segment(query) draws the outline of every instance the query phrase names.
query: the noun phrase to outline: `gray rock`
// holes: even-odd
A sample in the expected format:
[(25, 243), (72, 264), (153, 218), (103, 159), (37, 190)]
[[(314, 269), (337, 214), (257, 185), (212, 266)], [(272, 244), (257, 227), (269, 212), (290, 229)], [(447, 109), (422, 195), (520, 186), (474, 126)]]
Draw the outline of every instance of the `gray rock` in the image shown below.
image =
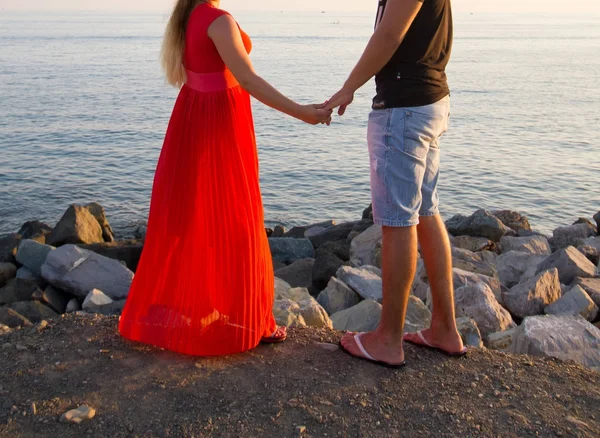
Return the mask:
[(112, 299), (101, 291), (97, 289), (93, 289), (93, 290), (89, 292), (82, 304), (82, 309), (86, 312), (91, 313), (95, 313), (101, 307), (113, 303)]
[(304, 226), (296, 226), (291, 229), (285, 233), (282, 237), (293, 238), (304, 238), (307, 230), (311, 228), (320, 227), (325, 228), (329, 228), (337, 224), (334, 220), (329, 220)]
[(411, 290), (411, 294), (418, 298), (424, 302), (427, 302), (429, 296), (428, 293), (429, 286), (417, 276), (416, 276), (413, 282)]
[(327, 228), (319, 226), (315, 226), (306, 230), (304, 236), (306, 238), (310, 238), (315, 236), (325, 231)]
[(49, 245), (41, 244), (33, 240), (22, 240), (18, 248), (16, 259), (19, 263), (26, 267), (37, 277), (41, 277), (41, 267), (44, 263), (49, 253), (55, 249), (55, 248)]
[(503, 300), (506, 307), (511, 313), (519, 318), (523, 318), (542, 314), (546, 306), (551, 304), (560, 298), (562, 292), (557, 269), (553, 268), (542, 272), (536, 276), (526, 281), (515, 286), (508, 291), (503, 292)]
[(454, 247), (452, 249), (453, 267), (466, 271), (493, 277), (497, 276), (497, 271), (495, 267), (483, 261), (481, 255), (465, 249)]
[(598, 315), (598, 307), (582, 287), (577, 285), (572, 288), (560, 298), (545, 308), (545, 314), (564, 315), (579, 315), (591, 322), (595, 320)]
[(46, 262), (42, 267), (42, 275), (44, 279), (54, 286), (76, 297), (85, 298), (92, 289), (99, 289), (113, 299), (121, 299), (127, 297), (133, 278), (133, 273), (119, 262), (80, 248), (74, 245), (66, 245), (51, 252), (48, 256)]
[(8, 307), (0, 307), (0, 323), (7, 326), (11, 328), (16, 328), (30, 326), (32, 325), (32, 322), (14, 310)]
[(493, 350), (504, 352), (511, 352), (514, 335), (517, 329), (517, 327), (504, 331), (490, 334), (487, 338), (487, 347)]
[(349, 222), (336, 225), (328, 228), (316, 235), (311, 237), (310, 240), (315, 248), (318, 248), (325, 243), (329, 241), (336, 241), (346, 239), (353, 230), (357, 223), (355, 222)]
[(11, 263), (15, 264), (15, 254), (16, 256), (18, 246), (22, 238), (22, 236), (18, 234), (11, 234), (0, 237), (0, 262)]
[(65, 310), (65, 313), (73, 313), (82, 310), (80, 302), (76, 298), (72, 298), (68, 303)]
[(484, 210), (477, 210), (472, 216), (468, 217), (457, 215), (445, 222), (448, 232), (454, 236), (468, 235), (474, 237), (484, 237), (498, 243), (505, 234), (514, 235), (514, 231), (507, 227), (497, 218), (493, 216), (488, 212)]
[(362, 219), (373, 219), (373, 208), (371, 203), (364, 211), (363, 209)]
[(500, 240), (500, 244), (502, 252), (516, 251), (531, 254), (546, 255), (546, 256), (551, 254), (551, 247), (546, 237), (534, 235), (532, 236), (517, 237), (509, 236), (505, 236)]
[(22, 239), (30, 239), (35, 240), (41, 243), (44, 243), (46, 238), (52, 231), (52, 227), (42, 222), (38, 221), (29, 221), (24, 224), (18, 232), (18, 234), (22, 236)]
[(28, 280), (32, 281), (37, 282), (38, 278), (34, 274), (34, 273), (24, 266), (23, 266), (17, 270), (16, 277), (18, 279)]
[(585, 223), (579, 223), (574, 225), (558, 228), (553, 231), (553, 244), (558, 249), (562, 249), (571, 246), (577, 246), (580, 240), (596, 235), (597, 233), (596, 229), (589, 224)]
[(526, 318), (515, 333), (511, 351), (512, 353), (555, 358), (566, 361), (573, 361), (584, 366), (598, 369), (600, 365), (600, 330), (580, 316), (551, 315)]
[(582, 287), (588, 294), (595, 304), (600, 307), (600, 278), (577, 278), (573, 281), (573, 285), (578, 285)]
[(500, 283), (505, 287), (510, 288), (522, 281), (535, 276), (537, 272), (537, 268), (547, 257), (543, 255), (539, 255), (515, 251), (509, 251), (498, 256), (496, 263)]
[(306, 323), (302, 317), (299, 305), (295, 302), (289, 299), (279, 299), (274, 301), (273, 312), (275, 318), (278, 325), (288, 327), (305, 327)]
[(409, 298), (405, 322), (404, 331), (406, 333), (414, 333), (430, 327), (431, 323), (431, 312), (423, 302), (423, 301), (412, 295)]
[(490, 214), (499, 219), (503, 224), (515, 231), (519, 231), (523, 230), (527, 231), (531, 231), (531, 227), (527, 217), (522, 215), (518, 212), (507, 210), (501, 210), (497, 211), (494, 211)]
[(312, 273), (312, 283), (316, 291), (321, 291), (326, 287), (332, 277), (334, 277), (337, 271), (344, 263), (343, 261), (334, 254), (320, 247), (317, 251)]
[(483, 283), (479, 282), (463, 286), (455, 290), (455, 307), (457, 317), (467, 317), (473, 319), (477, 324), (479, 330), (484, 338), (492, 333), (513, 328), (515, 324), (510, 314), (499, 304), (489, 286)]
[(501, 286), (499, 279), (479, 274), (473, 273), (456, 268), (453, 268), (453, 284), (455, 289), (465, 286), (474, 285), (478, 283), (484, 283), (491, 289), (498, 302), (502, 303)]
[(597, 265), (600, 263), (600, 250), (594, 247), (585, 245), (581, 245), (577, 248), (592, 264)]
[(87, 205), (85, 207), (96, 219), (102, 230), (102, 236), (105, 242), (111, 242), (115, 241), (114, 234), (112, 229), (107, 219), (104, 208), (99, 204), (94, 202)]
[(331, 320), (333, 324), (334, 329), (340, 331), (344, 331), (365, 332), (375, 330), (379, 324), (381, 317), (382, 305), (372, 300), (364, 300), (354, 307), (336, 313), (331, 316)]
[(147, 223), (140, 223), (135, 229), (133, 233), (134, 237), (143, 241), (145, 241), (146, 236), (147, 232)]
[(537, 268), (537, 273), (554, 268), (558, 269), (560, 281), (565, 284), (570, 284), (575, 277), (594, 277), (597, 273), (597, 269), (583, 254), (573, 247), (567, 247), (556, 252), (544, 260)]
[(25, 318), (33, 323), (38, 323), (44, 320), (58, 318), (59, 316), (58, 314), (48, 307), (39, 302), (35, 301), (23, 301), (21, 302), (17, 302), (10, 304), (10, 308), (21, 315)]
[(14, 278), (8, 281), (4, 287), (0, 289), (0, 305), (10, 304), (16, 302), (30, 300), (35, 291), (39, 291), (39, 287), (37, 283), (31, 280)]
[(36, 290), (32, 295), (32, 299), (40, 302), (46, 305), (56, 312), (60, 314), (65, 313), (69, 299), (63, 292), (58, 290), (52, 286), (47, 286), (43, 292), (41, 289)]
[(358, 293), (363, 299), (376, 301), (380, 303), (382, 302), (383, 295), (382, 288), (382, 281), (380, 277), (365, 267), (355, 268), (348, 266), (342, 266), (336, 274), (337, 278), (342, 281)]
[(585, 239), (583, 239), (578, 242), (579, 246), (587, 246), (592, 247), (600, 251), (600, 236), (595, 236), (593, 237), (589, 237)]
[(268, 237), (280, 238), (285, 236), (286, 231), (285, 227), (281, 225), (277, 225), (274, 229), (272, 235)]
[(600, 211), (594, 215), (593, 218), (595, 221), (597, 225), (597, 229), (599, 236), (600, 234)]
[(484, 345), (481, 334), (476, 322), (470, 318), (465, 317), (461, 317), (456, 320), (458, 330), (462, 339), (464, 345), (477, 348), (483, 348)]
[(382, 228), (378, 225), (373, 225), (364, 231), (352, 240), (350, 248), (350, 260), (354, 266), (370, 265), (374, 266), (377, 264), (375, 255), (375, 250), (378, 244), (380, 245), (382, 240)]
[(325, 250), (330, 252), (334, 254), (343, 261), (346, 262), (350, 260), (350, 247), (351, 243), (345, 240), (341, 240), (337, 241), (333, 241), (327, 242), (319, 247), (320, 250)]
[(335, 277), (332, 276), (326, 288), (318, 295), (317, 300), (322, 307), (326, 310), (329, 315), (348, 309), (358, 304), (361, 300), (360, 296), (346, 284)]
[(136, 272), (143, 249), (143, 244), (138, 240), (123, 240), (125, 241), (111, 242), (105, 242), (86, 245), (78, 244), (77, 246), (83, 249), (88, 250), (105, 257), (123, 262), (132, 272)]
[(103, 241), (103, 231), (96, 218), (84, 207), (77, 205), (71, 205), (60, 220), (50, 235), (46, 239), (48, 244), (56, 247), (67, 244), (75, 244), (79, 243), (88, 244), (95, 243)]
[(288, 291), (291, 289), (291, 285), (290, 285), (286, 282), (283, 280), (276, 277), (275, 278), (275, 288), (274, 286), (275, 299), (278, 299), (288, 295)]
[(315, 263), (315, 259), (301, 259), (303, 260), (298, 260), (287, 266), (276, 271), (275, 276), (285, 281), (292, 287), (302, 287), (309, 288), (312, 283), (312, 275), (313, 267)]
[[(283, 300), (290, 300), (297, 304), (301, 316), (306, 325), (316, 327), (329, 328), (333, 328), (330, 318), (325, 310), (310, 294), (307, 288), (293, 288), (280, 298)], [(295, 305), (291, 307), (295, 310)]]
[(15, 278), (17, 270), (17, 268), (13, 263), (0, 262), (0, 288), (4, 287), (9, 280)]
[(460, 236), (455, 237), (450, 237), (451, 243), (453, 247), (459, 248), (474, 252), (485, 251), (496, 251), (496, 244), (490, 240), (482, 237)]
[(291, 238), (268, 238), (273, 259), (280, 262), (288, 264), (298, 260), (310, 258), (315, 258), (315, 250), (310, 240), (302, 238), (301, 239)]

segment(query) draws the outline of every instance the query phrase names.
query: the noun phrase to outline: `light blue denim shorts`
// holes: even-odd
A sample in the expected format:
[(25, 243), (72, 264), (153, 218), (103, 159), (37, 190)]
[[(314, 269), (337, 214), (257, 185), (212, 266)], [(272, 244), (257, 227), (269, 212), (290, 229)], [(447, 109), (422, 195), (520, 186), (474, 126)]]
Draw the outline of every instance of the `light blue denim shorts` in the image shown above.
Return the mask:
[(440, 137), (448, 130), (450, 105), (450, 97), (448, 96), (433, 104), (424, 106), (372, 110), (369, 116), (368, 131), (368, 141), (370, 160), (371, 190), (374, 221), (379, 225), (393, 227), (408, 227), (418, 225), (420, 216), (432, 216), (438, 214), (439, 198), (437, 188), (440, 170)]

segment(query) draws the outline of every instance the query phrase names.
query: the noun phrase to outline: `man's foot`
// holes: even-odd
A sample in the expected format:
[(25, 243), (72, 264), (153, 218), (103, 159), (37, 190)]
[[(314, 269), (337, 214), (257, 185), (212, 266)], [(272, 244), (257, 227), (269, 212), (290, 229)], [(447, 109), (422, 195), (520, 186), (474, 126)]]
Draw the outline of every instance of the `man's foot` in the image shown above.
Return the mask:
[(404, 334), (404, 340), (413, 344), (435, 349), (452, 356), (461, 356), (467, 353), (467, 349), (463, 344), (462, 340), (458, 332), (441, 331), (435, 332), (431, 328), (415, 333)]
[(360, 333), (358, 334), (350, 332), (344, 335), (340, 342), (341, 347), (348, 353), (355, 357), (389, 367), (400, 367), (404, 365), (404, 354), (401, 343), (399, 344), (386, 343), (380, 337), (377, 332)]

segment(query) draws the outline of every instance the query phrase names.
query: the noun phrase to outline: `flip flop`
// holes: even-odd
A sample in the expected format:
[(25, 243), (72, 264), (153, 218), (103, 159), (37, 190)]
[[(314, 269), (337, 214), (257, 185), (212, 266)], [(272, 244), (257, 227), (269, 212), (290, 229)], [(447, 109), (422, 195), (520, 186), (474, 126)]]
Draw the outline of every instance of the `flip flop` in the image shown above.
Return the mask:
[(355, 355), (344, 347), (340, 339), (339, 347), (345, 352), (355, 358), (359, 359), (381, 366), (392, 369), (398, 369), (403, 367), (407, 364), (405, 361), (400, 364), (395, 365), (380, 361), (372, 357), (366, 350), (361, 341), (359, 337), (366, 333), (358, 333), (354, 335), (354, 340), (359, 349), (362, 354), (362, 356)]
[(284, 342), (287, 338), (287, 328), (285, 327), (280, 327), (278, 326), (271, 336), (267, 337), (263, 337), (261, 340), (262, 343), (269, 344), (274, 344)]
[(422, 331), (419, 331), (416, 333), (419, 338), (420, 342), (416, 342), (411, 340), (408, 340), (405, 334), (404, 339), (405, 341), (414, 345), (423, 347), (431, 349), (442, 353), (448, 356), (455, 357), (461, 357), (466, 355), (468, 351), (468, 347), (465, 347), (459, 352), (454, 353), (435, 346), (428, 342), (423, 335)]

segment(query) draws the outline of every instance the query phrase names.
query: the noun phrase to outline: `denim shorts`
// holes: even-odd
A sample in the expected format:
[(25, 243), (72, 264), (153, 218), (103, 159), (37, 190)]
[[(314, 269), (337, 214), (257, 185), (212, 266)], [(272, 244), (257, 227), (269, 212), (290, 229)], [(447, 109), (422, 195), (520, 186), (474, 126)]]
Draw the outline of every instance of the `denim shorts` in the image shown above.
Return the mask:
[(439, 176), (440, 156), (439, 139), (448, 129), (450, 105), (450, 97), (448, 96), (433, 104), (424, 106), (372, 110), (369, 116), (368, 133), (368, 141), (370, 160), (371, 190), (374, 221), (379, 225), (393, 227), (408, 227), (418, 225), (420, 216), (432, 216), (438, 214), (439, 198), (437, 188)]

